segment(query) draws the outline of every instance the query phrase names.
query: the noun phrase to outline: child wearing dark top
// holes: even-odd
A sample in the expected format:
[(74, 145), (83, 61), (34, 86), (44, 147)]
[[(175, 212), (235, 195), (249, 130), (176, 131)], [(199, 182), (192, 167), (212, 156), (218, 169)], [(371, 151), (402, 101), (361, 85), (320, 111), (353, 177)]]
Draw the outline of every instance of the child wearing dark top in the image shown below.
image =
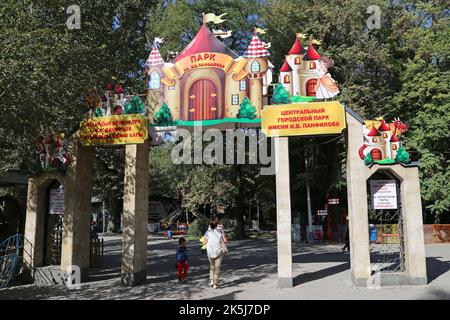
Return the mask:
[(183, 237), (179, 239), (179, 247), (178, 247), (176, 252), (177, 270), (177, 276), (179, 281), (186, 281), (187, 279), (188, 265), (188, 260), (186, 244), (186, 241)]

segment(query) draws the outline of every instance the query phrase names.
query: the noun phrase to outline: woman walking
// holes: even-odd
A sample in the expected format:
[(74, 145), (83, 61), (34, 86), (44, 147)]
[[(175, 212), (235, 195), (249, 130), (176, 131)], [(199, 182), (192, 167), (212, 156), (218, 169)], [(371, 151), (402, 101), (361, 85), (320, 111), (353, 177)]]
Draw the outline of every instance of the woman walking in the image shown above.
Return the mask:
[(210, 228), (208, 230), (205, 234), (204, 239), (206, 246), (207, 253), (210, 265), (210, 286), (217, 290), (219, 279), (220, 269), (224, 255), (228, 252), (226, 245), (227, 240), (223, 231), (219, 231), (217, 227), (217, 220), (213, 220), (210, 224)]

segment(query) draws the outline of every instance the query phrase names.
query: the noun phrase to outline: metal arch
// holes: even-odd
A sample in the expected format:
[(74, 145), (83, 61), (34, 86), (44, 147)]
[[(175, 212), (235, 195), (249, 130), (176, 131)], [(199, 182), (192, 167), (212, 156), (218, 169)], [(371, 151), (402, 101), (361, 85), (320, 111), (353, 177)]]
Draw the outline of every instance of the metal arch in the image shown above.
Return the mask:
[(15, 234), (4, 241), (0, 244), (0, 289), (8, 286), (15, 280), (19, 270), (20, 264), (22, 258), (20, 254), (21, 249), (23, 249), (24, 241), (23, 235), (19, 234)]

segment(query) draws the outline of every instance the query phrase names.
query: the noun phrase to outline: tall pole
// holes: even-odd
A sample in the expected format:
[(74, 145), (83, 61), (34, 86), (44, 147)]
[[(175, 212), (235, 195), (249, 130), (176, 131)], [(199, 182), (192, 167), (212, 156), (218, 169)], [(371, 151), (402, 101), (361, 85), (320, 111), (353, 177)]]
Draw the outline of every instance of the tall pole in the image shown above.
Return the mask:
[(103, 199), (102, 208), (102, 230), (104, 234), (106, 232), (105, 228), (106, 226), (105, 207), (105, 202)]
[(257, 230), (260, 231), (260, 223), (259, 208), (259, 204), (258, 200), (256, 200), (257, 208), (257, 224), (258, 222), (257, 226)]
[(306, 155), (306, 150), (305, 152), (305, 162), (306, 182), (307, 199), (308, 219), (308, 234), (312, 234), (312, 211), (311, 206), (310, 189), (308, 175), (308, 163)]

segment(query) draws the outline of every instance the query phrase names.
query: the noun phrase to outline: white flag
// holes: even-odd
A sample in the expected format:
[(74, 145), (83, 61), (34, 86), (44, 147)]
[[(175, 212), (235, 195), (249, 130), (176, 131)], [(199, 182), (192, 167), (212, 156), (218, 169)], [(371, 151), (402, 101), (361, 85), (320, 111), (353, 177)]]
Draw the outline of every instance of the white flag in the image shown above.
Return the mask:
[(220, 30), (213, 30), (214, 35), (217, 36), (221, 37), (222, 38), (227, 38), (231, 36), (232, 34), (232, 30), (227, 31), (223, 31), (219, 29)]
[(228, 13), (224, 13), (218, 16), (217, 16), (213, 13), (208, 13), (203, 16), (203, 23), (213, 22), (215, 24), (219, 24), (227, 20), (221, 18), (226, 14)]

